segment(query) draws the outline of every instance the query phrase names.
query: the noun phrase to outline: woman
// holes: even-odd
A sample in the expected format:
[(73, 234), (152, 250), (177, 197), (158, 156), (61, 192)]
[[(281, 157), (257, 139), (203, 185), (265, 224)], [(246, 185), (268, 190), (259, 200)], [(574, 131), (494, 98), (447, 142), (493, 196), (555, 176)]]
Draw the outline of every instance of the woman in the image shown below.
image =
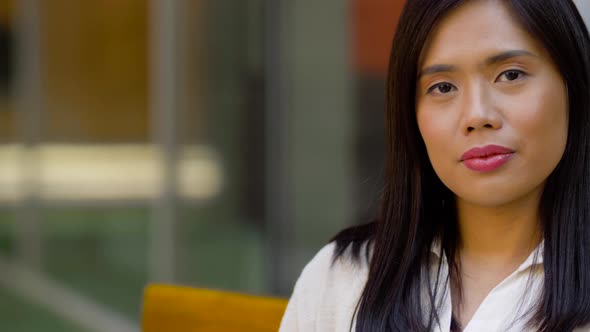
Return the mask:
[(402, 14), (392, 48), (389, 67), (386, 115), (387, 140), (386, 179), (380, 219), (376, 222), (342, 231), (308, 263), (298, 280), (281, 326), (281, 331), (524, 331), (590, 331), (590, 37), (572, 0), (409, 0)]

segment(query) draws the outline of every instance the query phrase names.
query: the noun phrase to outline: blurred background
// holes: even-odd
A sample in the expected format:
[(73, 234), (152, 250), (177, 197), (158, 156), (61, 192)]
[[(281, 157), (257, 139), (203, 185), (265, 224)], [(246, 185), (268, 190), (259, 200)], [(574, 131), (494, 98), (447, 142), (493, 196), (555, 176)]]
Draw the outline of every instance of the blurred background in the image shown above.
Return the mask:
[[(370, 220), (378, 211), (383, 148), (383, 105), (385, 72), (391, 38), (404, 0), (347, 0), (298, 1), (276, 0), (53, 0), (0, 0), (0, 331), (138, 331), (143, 287), (150, 282), (165, 282), (263, 295), (288, 297), (303, 266), (339, 229)], [(586, 17), (590, 17), (589, 1), (579, 0)]]

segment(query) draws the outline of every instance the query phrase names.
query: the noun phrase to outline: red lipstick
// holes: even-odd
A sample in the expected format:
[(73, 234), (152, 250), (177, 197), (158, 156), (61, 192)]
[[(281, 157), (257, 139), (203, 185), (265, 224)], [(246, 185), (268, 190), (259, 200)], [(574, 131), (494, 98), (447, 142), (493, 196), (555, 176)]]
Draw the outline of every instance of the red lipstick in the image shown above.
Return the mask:
[(488, 145), (486, 146), (473, 148), (467, 151), (462, 155), (461, 160), (465, 166), (472, 170), (480, 172), (485, 172), (492, 171), (500, 167), (509, 161), (514, 156), (514, 150), (502, 146), (494, 145)]

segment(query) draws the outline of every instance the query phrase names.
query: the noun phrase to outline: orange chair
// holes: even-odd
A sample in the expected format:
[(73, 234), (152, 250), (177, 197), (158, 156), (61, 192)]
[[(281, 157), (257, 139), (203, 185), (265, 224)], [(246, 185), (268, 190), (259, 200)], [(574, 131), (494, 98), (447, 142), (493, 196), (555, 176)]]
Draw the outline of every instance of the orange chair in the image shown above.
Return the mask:
[(167, 285), (150, 285), (145, 289), (142, 312), (142, 332), (270, 332), (277, 332), (287, 304), (287, 299), (269, 298), (226, 292)]

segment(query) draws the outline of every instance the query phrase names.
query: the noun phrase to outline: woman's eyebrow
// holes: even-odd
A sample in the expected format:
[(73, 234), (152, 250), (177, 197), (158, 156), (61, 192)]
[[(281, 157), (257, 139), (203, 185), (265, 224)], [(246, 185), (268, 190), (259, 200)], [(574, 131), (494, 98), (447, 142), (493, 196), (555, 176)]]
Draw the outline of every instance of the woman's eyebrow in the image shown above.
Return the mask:
[[(537, 55), (525, 50), (508, 50), (489, 57), (483, 62), (486, 66), (488, 66), (516, 57), (524, 56), (537, 57)], [(418, 79), (426, 75), (430, 75), (443, 72), (451, 72), (459, 70), (455, 65), (441, 64), (436, 64), (422, 69), (418, 75)]]
[(533, 57), (537, 57), (537, 55), (525, 50), (509, 50), (490, 57), (486, 59), (484, 63), (488, 66), (516, 57), (525, 56)]
[(452, 65), (442, 64), (437, 64), (435, 65), (429, 66), (421, 70), (418, 76), (418, 80), (419, 79), (423, 76), (428, 75), (430, 75), (443, 72), (450, 72), (457, 71), (457, 67)]

